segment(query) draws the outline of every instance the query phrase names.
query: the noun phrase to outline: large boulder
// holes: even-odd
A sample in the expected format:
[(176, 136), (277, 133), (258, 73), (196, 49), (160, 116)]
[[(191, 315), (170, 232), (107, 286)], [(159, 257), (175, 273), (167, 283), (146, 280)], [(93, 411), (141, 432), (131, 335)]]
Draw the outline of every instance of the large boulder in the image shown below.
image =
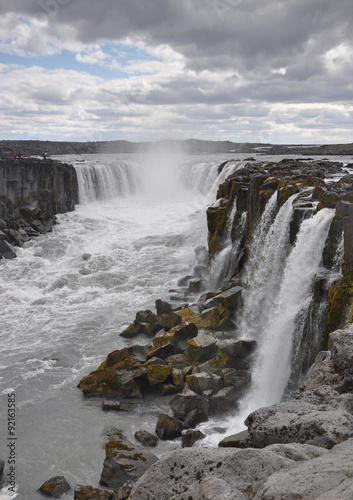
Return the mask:
[(292, 442), (305, 443), (324, 447), (328, 449), (337, 444), (353, 436), (353, 415), (349, 413), (343, 408), (335, 408), (325, 405), (320, 406), (299, 400), (293, 400), (274, 405), (270, 407), (261, 408), (250, 414), (245, 421), (249, 431), (249, 445), (256, 448), (261, 448), (274, 443), (288, 443)]
[[(202, 500), (205, 491), (210, 491), (212, 481), (213, 486), (212, 491), (216, 493), (212, 500), (223, 500), (237, 498), (241, 499), (253, 498), (257, 491), (265, 482), (270, 475), (283, 469), (285, 470), (297, 465), (297, 462), (274, 450), (254, 450), (192, 448), (187, 450), (183, 449), (174, 451), (166, 454), (144, 474), (132, 489), (130, 500), (145, 500), (149, 498), (155, 500), (186, 499), (190, 497), (194, 500)], [(217, 494), (215, 488), (216, 483), (220, 488)], [(318, 449), (318, 455), (327, 451)]]
[(322, 455), (305, 462), (298, 463), (296, 467), (286, 470), (279, 471), (269, 476), (254, 498), (257, 500), (290, 499), (321, 500), (347, 499), (352, 498), (353, 484), (353, 440), (350, 439), (333, 447), (331, 451)]
[(196, 410), (201, 411), (204, 415), (208, 416), (209, 405), (209, 401), (202, 396), (197, 394), (193, 391), (185, 387), (182, 392), (176, 395), (169, 403), (172, 410), (178, 419), (184, 420), (191, 411)]
[(156, 428), (156, 433), (159, 438), (163, 440), (172, 440), (181, 436), (182, 434), (182, 422), (169, 416), (165, 414), (159, 413)]
[(58, 498), (71, 489), (71, 488), (64, 476), (55, 476), (44, 483), (39, 489), (40, 492), (47, 497)]
[(123, 486), (127, 483), (133, 483), (146, 472), (149, 467), (159, 459), (156, 456), (143, 448), (128, 441), (120, 432), (116, 432), (106, 443), (106, 455), (100, 480), (100, 484), (109, 488), (117, 488)]

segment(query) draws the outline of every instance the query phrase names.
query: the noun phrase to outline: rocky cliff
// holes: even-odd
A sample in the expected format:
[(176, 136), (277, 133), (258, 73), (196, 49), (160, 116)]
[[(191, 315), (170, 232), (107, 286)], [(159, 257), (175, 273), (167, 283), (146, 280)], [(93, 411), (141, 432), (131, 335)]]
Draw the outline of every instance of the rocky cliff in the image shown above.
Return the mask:
[(55, 214), (73, 211), (78, 200), (78, 189), (75, 169), (71, 166), (52, 160), (43, 160), (27, 159), (23, 160), (3, 159), (0, 163), (0, 257), (11, 258), (16, 255), (13, 246), (20, 246), (31, 237), (50, 231), (55, 223)]

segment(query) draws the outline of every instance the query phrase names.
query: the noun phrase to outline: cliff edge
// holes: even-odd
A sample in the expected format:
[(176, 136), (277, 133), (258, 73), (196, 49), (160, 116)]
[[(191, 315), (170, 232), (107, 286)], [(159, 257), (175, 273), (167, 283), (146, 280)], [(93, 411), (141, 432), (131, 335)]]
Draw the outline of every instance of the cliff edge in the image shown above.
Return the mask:
[(75, 203), (78, 203), (78, 187), (76, 173), (74, 167), (52, 160), (23, 159), (25, 160), (6, 159), (0, 161), (0, 258), (12, 258), (16, 256), (14, 246), (21, 246), (32, 237), (50, 231), (55, 223), (55, 214), (62, 213), (75, 210)]

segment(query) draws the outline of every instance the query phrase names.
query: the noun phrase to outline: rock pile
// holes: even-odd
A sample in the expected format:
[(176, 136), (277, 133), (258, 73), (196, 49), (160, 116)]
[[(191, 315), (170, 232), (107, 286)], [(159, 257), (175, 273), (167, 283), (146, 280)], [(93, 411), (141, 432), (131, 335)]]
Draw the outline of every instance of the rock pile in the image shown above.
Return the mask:
[(248, 427), (248, 434), (242, 439), (228, 440), (228, 444), (239, 448), (221, 448), (216, 449), (196, 448), (189, 450), (176, 450), (165, 455), (140, 478), (132, 490), (129, 500), (210, 500), (249, 499), (264, 500), (301, 498), (307, 500), (326, 500), (352, 498), (353, 478), (353, 324), (344, 329), (330, 334), (330, 351), (320, 353), (302, 385), (289, 401), (258, 410), (249, 415), (245, 422)]

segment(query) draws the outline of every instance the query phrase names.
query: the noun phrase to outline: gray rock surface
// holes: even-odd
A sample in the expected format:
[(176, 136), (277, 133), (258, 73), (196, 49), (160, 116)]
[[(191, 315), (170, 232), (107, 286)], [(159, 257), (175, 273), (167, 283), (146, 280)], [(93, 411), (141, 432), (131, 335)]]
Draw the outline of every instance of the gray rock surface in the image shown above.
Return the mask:
[(298, 464), (289, 470), (276, 472), (270, 476), (255, 496), (256, 500), (290, 499), (321, 500), (347, 500), (353, 498), (353, 438), (335, 446), (331, 451), (309, 461)]
[[(297, 463), (273, 451), (249, 449), (242, 450), (224, 449), (191, 448), (173, 451), (165, 455), (144, 474), (132, 489), (130, 500), (171, 500), (192, 498), (192, 500), (201, 500), (205, 491), (209, 493), (218, 484), (221, 488), (220, 495), (213, 498), (218, 500), (225, 499), (236, 499), (251, 498), (272, 473), (288, 468)], [(244, 496), (239, 496), (241, 491)]]
[(144, 474), (151, 465), (158, 460), (156, 456), (143, 448), (128, 441), (120, 432), (116, 432), (106, 443), (106, 455), (100, 480), (100, 484), (109, 488), (116, 488), (124, 485), (128, 482), (135, 482), (140, 476)]

